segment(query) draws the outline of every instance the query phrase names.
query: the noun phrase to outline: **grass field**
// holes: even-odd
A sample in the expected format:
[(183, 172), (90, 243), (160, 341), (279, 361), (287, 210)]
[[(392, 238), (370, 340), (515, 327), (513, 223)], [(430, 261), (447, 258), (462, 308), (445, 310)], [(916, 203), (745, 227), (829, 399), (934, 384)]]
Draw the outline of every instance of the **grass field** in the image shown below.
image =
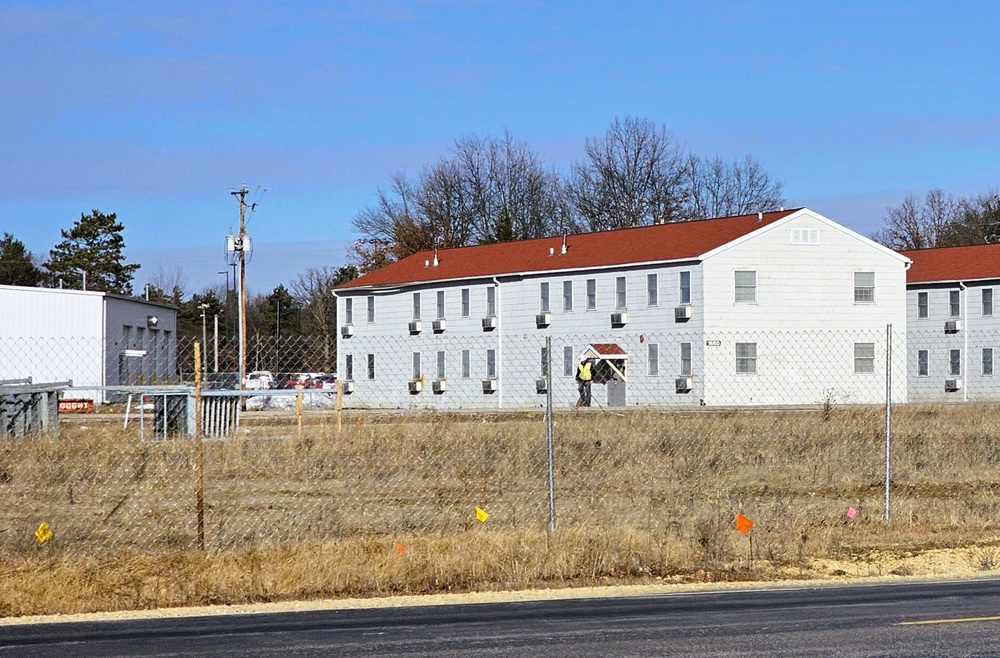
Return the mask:
[[(545, 426), (541, 415), (349, 414), (340, 433), (332, 415), (309, 415), (300, 436), (291, 418), (249, 414), (242, 438), (204, 442), (204, 551), (200, 550), (196, 505), (198, 454), (193, 440), (145, 441), (115, 425), (67, 423), (57, 436), (0, 442), (0, 616), (384, 594), (503, 589), (617, 582), (736, 580), (818, 576), (824, 560), (870, 561), (876, 553), (910, 553), (948, 547), (977, 547), (980, 568), (991, 568), (1000, 500), (1000, 405), (974, 404), (932, 407), (905, 405), (893, 410), (891, 520), (884, 522), (885, 421), (882, 409), (835, 407), (830, 411), (604, 412), (560, 414), (556, 416), (554, 466), (556, 531), (549, 533), (549, 497)], [(734, 530), (737, 511), (755, 521), (748, 537)], [(54, 535), (42, 544), (34, 534), (43, 521)], [(485, 522), (476, 519), (477, 506), (490, 514)]]

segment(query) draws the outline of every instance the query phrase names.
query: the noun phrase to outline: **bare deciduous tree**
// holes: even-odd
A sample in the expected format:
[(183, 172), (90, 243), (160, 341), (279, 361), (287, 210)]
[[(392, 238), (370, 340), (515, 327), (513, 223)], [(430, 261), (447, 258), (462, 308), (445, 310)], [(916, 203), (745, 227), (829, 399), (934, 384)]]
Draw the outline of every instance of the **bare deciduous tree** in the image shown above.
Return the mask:
[(939, 246), (939, 235), (948, 225), (957, 221), (963, 202), (939, 189), (930, 190), (922, 202), (913, 195), (908, 195), (900, 205), (888, 208), (888, 214), (882, 219), (883, 227), (872, 236), (874, 240), (892, 249), (900, 250), (925, 248)]
[(582, 224), (591, 230), (624, 228), (680, 219), (687, 195), (684, 184), (685, 160), (682, 148), (664, 127), (657, 128), (652, 121), (627, 116), (613, 121), (603, 137), (587, 140), (585, 147), (586, 160), (574, 166), (568, 193)]
[(775, 210), (784, 205), (781, 182), (772, 178), (752, 156), (747, 156), (741, 161), (735, 161), (730, 164), (717, 157), (709, 160), (693, 154), (689, 158), (685, 173), (689, 195), (686, 200), (684, 214), (686, 219), (696, 219), (740, 215)]
[(325, 266), (318, 268), (311, 267), (297, 277), (290, 285), (292, 293), (302, 305), (310, 326), (302, 331), (312, 335), (320, 335), (324, 337), (324, 368), (329, 370), (334, 362), (333, 348), (337, 323), (336, 302), (332, 292), (334, 288), (357, 277), (358, 269), (352, 265), (346, 265), (339, 268)]

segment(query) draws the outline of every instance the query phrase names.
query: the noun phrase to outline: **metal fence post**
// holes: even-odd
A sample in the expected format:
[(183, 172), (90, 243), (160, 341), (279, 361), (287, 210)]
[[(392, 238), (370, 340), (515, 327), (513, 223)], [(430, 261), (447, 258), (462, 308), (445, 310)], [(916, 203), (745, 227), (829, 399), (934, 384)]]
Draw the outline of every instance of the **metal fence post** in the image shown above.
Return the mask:
[(891, 445), (891, 416), (892, 406), (891, 402), (892, 388), (892, 325), (888, 324), (886, 332), (886, 386), (885, 409), (885, 483), (884, 518), (887, 523), (890, 519), (890, 488), (891, 472), (890, 467)]
[(554, 487), (554, 456), (553, 423), (552, 359), (552, 344), (551, 337), (546, 337), (546, 365), (545, 369), (546, 387), (546, 414), (545, 412), (547, 435), (548, 479), (549, 497), (549, 532), (555, 531), (556, 517)]
[[(202, 380), (201, 363), (201, 344), (196, 341), (194, 345), (195, 359), (195, 388), (194, 392), (195, 402), (195, 438), (197, 482), (196, 487), (196, 516), (198, 549), (205, 551), (204, 526), (204, 449), (203, 444), (201, 378)], [(167, 416), (167, 409), (166, 396), (164, 396), (164, 415)], [(167, 436), (165, 427), (164, 438)]]

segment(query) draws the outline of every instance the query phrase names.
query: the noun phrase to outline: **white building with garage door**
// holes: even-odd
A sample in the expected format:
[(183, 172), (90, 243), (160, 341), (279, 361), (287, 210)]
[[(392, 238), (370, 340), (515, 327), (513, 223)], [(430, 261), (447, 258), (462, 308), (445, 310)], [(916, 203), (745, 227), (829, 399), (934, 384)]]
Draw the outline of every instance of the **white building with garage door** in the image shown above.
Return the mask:
[(66, 394), (75, 397), (89, 397), (98, 402), (105, 402), (109, 396), (97, 387), (128, 385), (148, 385), (174, 381), (177, 375), (176, 352), (176, 308), (135, 298), (94, 291), (7, 286), (0, 286), (0, 380), (32, 379), (35, 383), (71, 381), (75, 390)]
[[(594, 401), (599, 406), (736, 405), (814, 405), (832, 397), (841, 402), (873, 403), (884, 400), (887, 326), (898, 332), (891, 349), (897, 364), (905, 363), (906, 277), (908, 259), (806, 208), (418, 253), (338, 287), (338, 371), (345, 384), (347, 406), (393, 408), (533, 408), (544, 404), (544, 366), (551, 361), (553, 394), (559, 405), (572, 405), (577, 398), (574, 372), (582, 355), (595, 359)], [(906, 400), (902, 375), (894, 399)]]

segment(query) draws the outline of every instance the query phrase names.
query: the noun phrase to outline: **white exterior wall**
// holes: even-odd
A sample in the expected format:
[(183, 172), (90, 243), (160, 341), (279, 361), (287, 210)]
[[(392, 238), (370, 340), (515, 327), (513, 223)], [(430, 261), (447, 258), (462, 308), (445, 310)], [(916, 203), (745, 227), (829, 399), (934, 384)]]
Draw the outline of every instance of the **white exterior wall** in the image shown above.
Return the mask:
[(104, 384), (104, 293), (72, 290), (0, 286), (0, 379), (18, 379), (30, 377), (37, 383), (72, 380), (74, 386), (100, 386)]
[[(906, 353), (905, 264), (900, 257), (849, 231), (804, 210), (709, 255), (704, 264), (706, 321), (707, 361), (705, 400), (710, 405), (747, 405), (816, 404), (828, 399), (851, 403), (876, 403), (885, 400), (884, 370), (886, 325), (892, 324), (896, 337), (893, 342), (894, 371), (899, 373), (894, 395), (897, 402), (907, 400), (903, 376)], [(757, 271), (757, 302), (735, 302), (735, 272), (739, 270)], [(875, 374), (854, 374), (854, 342), (875, 342)], [(736, 374), (736, 342), (757, 343), (757, 374)], [(875, 303), (854, 303), (854, 272), (875, 272)], [(792, 244), (792, 229), (818, 230), (818, 244)], [(816, 376), (817, 371), (829, 374), (825, 379)], [(788, 332), (796, 332), (792, 346)], [(836, 338), (831, 342), (830, 330)]]
[[(908, 391), (910, 401), (954, 401), (996, 399), (1000, 398), (1000, 381), (997, 374), (984, 374), (982, 360), (983, 348), (993, 348), (994, 373), (1000, 365), (1000, 309), (997, 304), (1000, 293), (1000, 281), (978, 281), (964, 284), (965, 290), (957, 281), (923, 285), (911, 285), (907, 291), (908, 348), (907, 363)], [(983, 315), (982, 295), (984, 289), (993, 291), (994, 309), (992, 315)], [(961, 350), (961, 375), (951, 374), (950, 350)], [(928, 351), (928, 375), (920, 375), (918, 367), (920, 350)], [(919, 318), (918, 299), (920, 293), (927, 293), (928, 311), (926, 318)], [(959, 292), (959, 315), (951, 315), (950, 292)], [(962, 379), (962, 387), (956, 391), (945, 391), (945, 380)], [(945, 322), (956, 320), (961, 321), (961, 329), (953, 333), (945, 333)]]

